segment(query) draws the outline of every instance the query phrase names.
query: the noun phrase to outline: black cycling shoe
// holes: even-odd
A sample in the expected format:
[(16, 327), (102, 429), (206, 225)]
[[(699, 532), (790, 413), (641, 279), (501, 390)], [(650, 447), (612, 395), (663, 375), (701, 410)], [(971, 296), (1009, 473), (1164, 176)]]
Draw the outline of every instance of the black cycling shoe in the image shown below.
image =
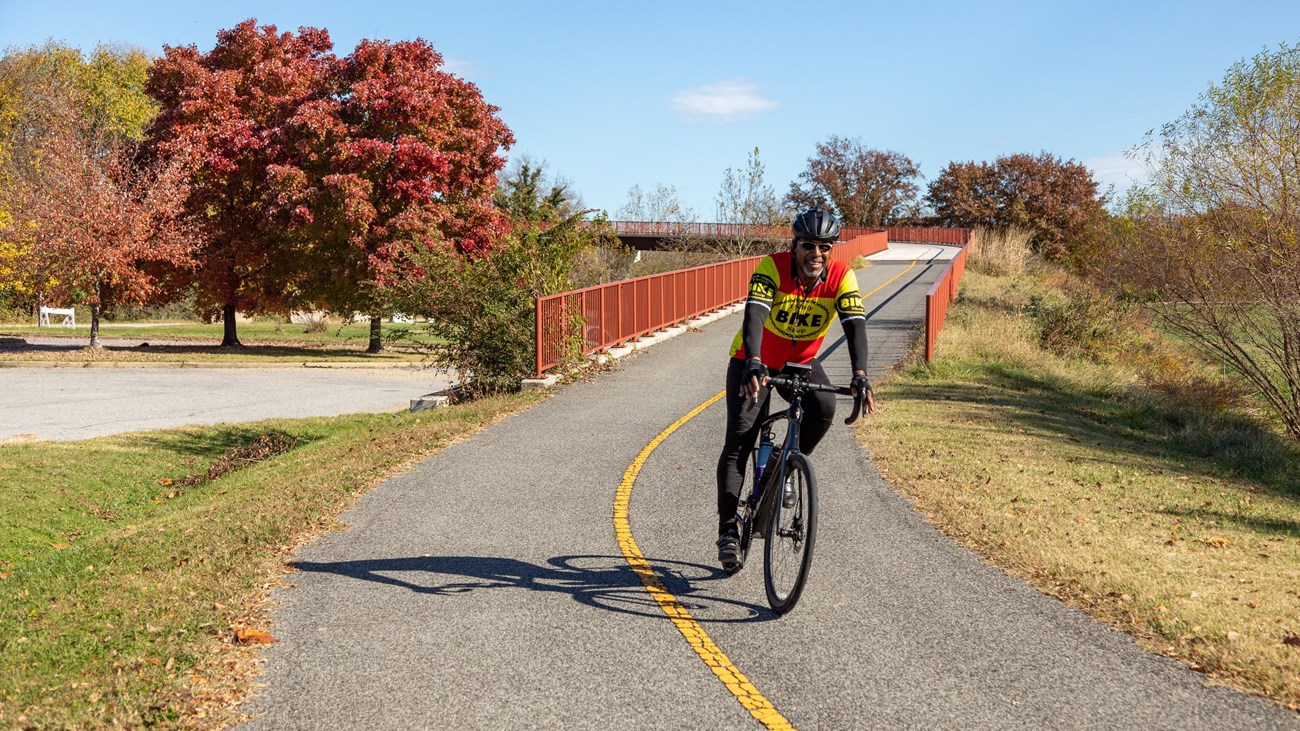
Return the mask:
[(740, 570), (744, 566), (741, 558), (739, 538), (734, 532), (724, 532), (717, 541), (719, 561), (725, 571), (732, 574)]

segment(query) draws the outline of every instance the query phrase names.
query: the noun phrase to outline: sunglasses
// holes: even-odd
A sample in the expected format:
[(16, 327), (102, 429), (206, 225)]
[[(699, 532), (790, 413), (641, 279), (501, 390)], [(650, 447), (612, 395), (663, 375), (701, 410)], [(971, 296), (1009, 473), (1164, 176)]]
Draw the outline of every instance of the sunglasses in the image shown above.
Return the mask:
[(801, 241), (797, 243), (806, 251), (819, 250), (821, 253), (826, 254), (832, 250), (834, 244), (826, 243), (822, 243), (810, 241)]

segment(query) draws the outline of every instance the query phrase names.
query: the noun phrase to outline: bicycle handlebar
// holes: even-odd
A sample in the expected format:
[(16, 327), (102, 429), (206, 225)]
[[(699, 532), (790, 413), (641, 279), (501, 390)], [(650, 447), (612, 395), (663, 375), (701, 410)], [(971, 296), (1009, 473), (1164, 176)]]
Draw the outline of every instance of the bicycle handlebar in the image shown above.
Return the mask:
[[(771, 376), (768, 381), (767, 386), (792, 388), (796, 397), (810, 391), (823, 391), (845, 396), (854, 396), (851, 388), (844, 386), (825, 385), (811, 382), (804, 378), (787, 376)], [(865, 398), (865, 393), (854, 397), (853, 411), (843, 423), (847, 425), (855, 422), (861, 415)]]

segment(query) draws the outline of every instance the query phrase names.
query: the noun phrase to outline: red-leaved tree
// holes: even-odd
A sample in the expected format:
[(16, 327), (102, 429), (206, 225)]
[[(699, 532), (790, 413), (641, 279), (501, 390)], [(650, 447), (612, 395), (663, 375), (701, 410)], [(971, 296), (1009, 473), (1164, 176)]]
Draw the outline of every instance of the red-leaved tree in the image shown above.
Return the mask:
[(342, 63), (333, 95), (306, 108), (290, 122), (300, 146), (296, 167), (281, 166), (274, 172), (282, 191), (279, 204), (286, 219), (311, 248), (312, 277), (307, 288), (316, 301), (338, 311), (371, 314), (370, 352), (380, 350), (380, 312), (389, 305), (388, 291), (404, 278), (421, 275), (410, 257), (415, 250), (444, 249), (463, 255), (487, 252), (509, 225), (491, 203), (497, 172), (505, 164), (500, 152), (513, 142), (513, 136), (475, 86), (441, 69), (442, 57), (424, 40), (396, 42), (364, 40)]
[(895, 225), (915, 217), (919, 210), (918, 191), (919, 168), (903, 153), (866, 148), (858, 138), (844, 138), (834, 135), (818, 145), (798, 181), (792, 183), (786, 197), (788, 204), (801, 209), (815, 206), (830, 208), (848, 226), (872, 226)]
[(185, 215), (186, 176), (177, 161), (148, 165), (135, 162), (127, 146), (100, 141), (94, 144), (69, 127), (42, 140), (37, 154), (42, 174), (24, 177), (16, 183), (17, 233), (29, 243), (33, 279), (46, 297), (88, 305), (91, 311), (90, 347), (97, 347), (101, 310), (119, 304), (142, 304), (168, 299), (171, 294), (162, 283), (166, 274), (189, 267), (196, 234)]
[(164, 47), (164, 55), (152, 64), (146, 89), (162, 108), (148, 131), (151, 152), (157, 159), (184, 158), (194, 170), (186, 206), (206, 231), (205, 243), (197, 255), (193, 275), (199, 308), (221, 312), (225, 325), (222, 346), (239, 346), (235, 322), (236, 312), (286, 312), (303, 301), (303, 256), (292, 230), (296, 222), (284, 215), (283, 173), (294, 168), (305, 148), (304, 127), (324, 135), (330, 134), (329, 95), (341, 70), (326, 30), (300, 27), (297, 34), (277, 32), (275, 26), (258, 27), (252, 18), (219, 33), (215, 48), (202, 54), (194, 46)]
[(1097, 184), (1087, 166), (1073, 161), (1064, 161), (1045, 151), (1037, 155), (1017, 154), (1001, 157), (992, 163), (950, 163), (929, 186), (927, 200), (941, 224), (950, 226), (1004, 228), (1016, 226), (1032, 231), (1034, 249), (1053, 259), (1075, 253), (1079, 244), (1089, 239), (1104, 219), (1104, 200), (1098, 193)]

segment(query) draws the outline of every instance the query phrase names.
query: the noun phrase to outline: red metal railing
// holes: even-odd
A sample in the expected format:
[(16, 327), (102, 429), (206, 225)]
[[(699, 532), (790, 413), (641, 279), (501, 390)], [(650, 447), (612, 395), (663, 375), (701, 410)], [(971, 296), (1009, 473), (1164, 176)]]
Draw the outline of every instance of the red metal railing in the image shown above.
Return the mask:
[(925, 357), (927, 362), (932, 362), (938, 336), (943, 327), (950, 304), (956, 297), (960, 280), (964, 273), (968, 246), (964, 245), (945, 269), (939, 278), (926, 294)]
[(934, 243), (966, 246), (969, 242), (972, 233), (972, 229), (928, 227), (888, 227), (888, 240), (899, 242)]
[[(538, 377), (558, 364), (564, 355), (566, 340), (573, 339), (572, 347), (585, 356), (732, 304), (745, 298), (749, 279), (761, 256), (742, 259), (631, 279), (538, 298), (536, 305), (536, 373)], [(831, 255), (845, 261), (885, 250), (889, 240), (881, 228), (838, 245)]]

